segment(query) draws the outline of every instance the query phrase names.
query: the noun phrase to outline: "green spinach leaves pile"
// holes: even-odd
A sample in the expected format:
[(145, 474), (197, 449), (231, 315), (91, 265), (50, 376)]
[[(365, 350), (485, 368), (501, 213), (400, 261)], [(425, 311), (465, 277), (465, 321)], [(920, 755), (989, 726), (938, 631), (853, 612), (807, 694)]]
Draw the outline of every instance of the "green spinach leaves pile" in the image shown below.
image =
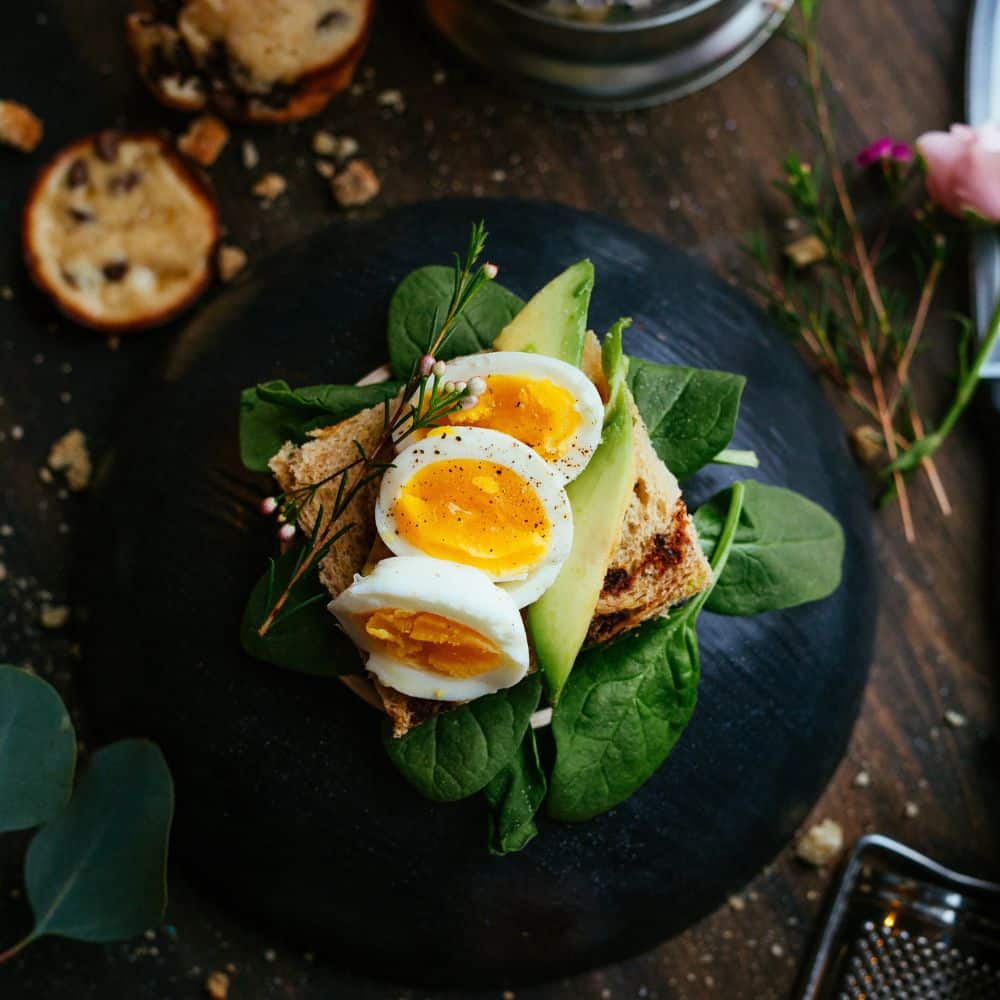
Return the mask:
[[(446, 803), (481, 794), (486, 806), (489, 851), (499, 855), (522, 849), (537, 833), (536, 816), (543, 806), (556, 821), (582, 821), (607, 811), (631, 796), (663, 764), (694, 712), (700, 669), (696, 624), (702, 610), (725, 615), (750, 615), (785, 609), (829, 595), (839, 585), (844, 544), (841, 527), (827, 512), (798, 493), (752, 481), (733, 483), (693, 514), (704, 550), (714, 569), (715, 586), (665, 616), (648, 622), (606, 644), (583, 649), (552, 712), (551, 728), (532, 729), (531, 721), (544, 696), (541, 676), (533, 673), (516, 686), (448, 711), (395, 740), (386, 723), (382, 742), (404, 779), (428, 799)], [(713, 462), (727, 448), (735, 431), (744, 381), (741, 375), (629, 359), (627, 383), (659, 456), (681, 481)], [(337, 422), (396, 393), (399, 382), (365, 387), (328, 385), (294, 389), (276, 380), (242, 392), (240, 446), (245, 466), (266, 472), (268, 460), (286, 440), (304, 443), (310, 430)], [(360, 669), (360, 661), (344, 651), (334, 623), (319, 601), (262, 641), (255, 630), (268, 593), (290, 570), (294, 552), (274, 562), (251, 594), (242, 629), (244, 647), (253, 656), (282, 667), (331, 676)], [(425, 267), (409, 275), (394, 292), (388, 315), (388, 354), (395, 377), (404, 379), (425, 349), (428, 318), (446, 307), (452, 290), (450, 268)], [(493, 281), (473, 303), (447, 347), (445, 358), (487, 349), (524, 303)], [(547, 774), (541, 761), (555, 760)]]

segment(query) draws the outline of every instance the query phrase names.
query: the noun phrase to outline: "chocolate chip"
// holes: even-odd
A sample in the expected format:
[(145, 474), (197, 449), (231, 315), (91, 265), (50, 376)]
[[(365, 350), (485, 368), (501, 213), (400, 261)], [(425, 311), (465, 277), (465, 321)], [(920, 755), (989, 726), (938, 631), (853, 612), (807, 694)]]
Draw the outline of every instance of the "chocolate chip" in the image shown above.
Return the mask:
[(108, 263), (103, 266), (102, 271), (107, 281), (113, 283), (121, 281), (125, 276), (129, 269), (129, 265), (127, 261), (122, 260)]
[(95, 216), (90, 211), (70, 206), (67, 210), (68, 214), (73, 221), (80, 223), (90, 222), (94, 220)]
[(316, 25), (316, 30), (323, 30), (332, 26), (337, 23), (344, 21), (346, 16), (343, 11), (335, 10), (326, 13), (317, 20)]
[(101, 132), (95, 137), (94, 144), (94, 148), (96, 153), (101, 160), (109, 163), (114, 161), (117, 155), (121, 139), (120, 133), (115, 130), (109, 129)]
[(141, 180), (142, 174), (135, 170), (130, 170), (124, 174), (115, 175), (109, 181), (107, 187), (109, 193), (117, 195), (126, 193), (133, 189)]
[(68, 170), (66, 180), (67, 186), (72, 189), (80, 187), (86, 184), (89, 179), (89, 171), (86, 162), (83, 158), (76, 158), (71, 164)]

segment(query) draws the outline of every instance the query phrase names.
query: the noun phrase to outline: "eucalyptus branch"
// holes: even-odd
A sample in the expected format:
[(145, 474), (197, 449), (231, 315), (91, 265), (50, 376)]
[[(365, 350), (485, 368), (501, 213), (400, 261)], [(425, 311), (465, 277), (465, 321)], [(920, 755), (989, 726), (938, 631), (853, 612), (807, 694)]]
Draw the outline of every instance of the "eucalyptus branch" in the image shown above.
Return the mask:
[(464, 257), (455, 256), (453, 295), (443, 318), (432, 317), (428, 339), (428, 352), (413, 365), (410, 375), (393, 406), (386, 400), (381, 433), (369, 451), (356, 440), (357, 457), (319, 480), (298, 487), (262, 501), (261, 512), (279, 516), (279, 540), (288, 544), (295, 537), (297, 521), (314, 503), (321, 490), (337, 481), (336, 495), (328, 513), (320, 504), (309, 537), (300, 552), (295, 569), (286, 585), (278, 596), (268, 593), (268, 611), (257, 631), (262, 638), (276, 625), (321, 599), (319, 594), (289, 605), (293, 590), (353, 525), (338, 525), (361, 491), (392, 465), (382, 459), (411, 435), (437, 426), (454, 411), (475, 405), (484, 387), (481, 379), (454, 383), (446, 379), (446, 364), (435, 357), (445, 346), (458, 321), (478, 291), (499, 272), (493, 263), (478, 264), (485, 247), (486, 233), (483, 222), (473, 225)]

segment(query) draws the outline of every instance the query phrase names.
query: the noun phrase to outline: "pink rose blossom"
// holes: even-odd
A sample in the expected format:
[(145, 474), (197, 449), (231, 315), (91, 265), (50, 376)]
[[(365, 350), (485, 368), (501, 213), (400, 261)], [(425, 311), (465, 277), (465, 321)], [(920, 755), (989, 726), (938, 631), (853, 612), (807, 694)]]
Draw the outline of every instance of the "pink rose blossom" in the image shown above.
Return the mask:
[(927, 166), (927, 188), (931, 198), (949, 213), (958, 216), (971, 212), (991, 222), (1000, 222), (1000, 124), (991, 122), (975, 128), (962, 124), (953, 124), (949, 132), (929, 132), (918, 138), (916, 145)]

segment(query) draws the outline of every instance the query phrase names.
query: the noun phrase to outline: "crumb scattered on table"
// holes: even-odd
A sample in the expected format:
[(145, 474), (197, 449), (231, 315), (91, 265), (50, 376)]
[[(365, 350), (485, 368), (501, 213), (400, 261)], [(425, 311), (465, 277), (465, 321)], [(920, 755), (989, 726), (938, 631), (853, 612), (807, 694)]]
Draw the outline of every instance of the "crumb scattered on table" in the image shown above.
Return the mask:
[(322, 159), (315, 160), (315, 168), (317, 172), (321, 176), (328, 180), (332, 179), (336, 172), (336, 168), (334, 164), (328, 160)]
[(820, 867), (835, 859), (843, 848), (843, 831), (841, 825), (830, 818), (826, 818), (820, 823), (810, 828), (799, 840), (796, 846), (797, 857), (810, 865)]
[(787, 245), (783, 251), (795, 268), (802, 269), (826, 257), (826, 248), (822, 241), (814, 234), (810, 234)]
[(869, 773), (865, 770), (859, 770), (852, 782), (855, 788), (868, 788), (871, 784), (871, 778)]
[(729, 907), (735, 911), (742, 911), (746, 908), (746, 903), (743, 897), (738, 895), (730, 895), (727, 900)]
[(204, 987), (205, 991), (212, 1000), (227, 1000), (230, 983), (230, 978), (225, 972), (219, 971), (212, 971), (205, 980)]
[(944, 721), (952, 728), (961, 728), (967, 726), (967, 718), (959, 712), (954, 710), (948, 710), (944, 712)]
[(920, 810), (918, 804), (912, 801), (906, 801), (904, 808), (904, 814), (908, 819), (916, 818), (919, 814)]
[(70, 609), (64, 605), (46, 605), (42, 606), (39, 616), (39, 621), (42, 627), (46, 629), (55, 630), (65, 627), (69, 620), (70, 616)]
[(26, 106), (17, 102), (8, 100), (0, 100), (0, 142), (26, 153), (34, 151), (42, 140), (44, 130), (42, 121)]
[(65, 472), (67, 485), (74, 492), (85, 490), (89, 484), (92, 470), (91, 460), (83, 432), (74, 427), (52, 445), (47, 460), (49, 467), (56, 472)]
[(217, 266), (220, 278), (224, 282), (229, 282), (247, 265), (247, 254), (240, 247), (222, 244), (219, 248), (217, 256)]
[(312, 142), (312, 148), (314, 153), (319, 156), (335, 156), (338, 148), (338, 140), (333, 134), (325, 130), (319, 130), (314, 134)]
[(354, 207), (365, 205), (378, 195), (381, 187), (378, 178), (368, 161), (359, 159), (353, 161), (336, 174), (331, 183), (331, 187), (337, 203), (342, 207)]
[(177, 144), (180, 151), (202, 165), (208, 167), (215, 163), (229, 139), (230, 135), (228, 128), (220, 119), (210, 115), (205, 115), (194, 120), (186, 131), (178, 140)]
[(401, 114), (405, 109), (405, 100), (401, 91), (397, 89), (387, 89), (378, 94), (376, 98), (376, 102), (379, 107), (387, 108)]
[(250, 140), (244, 140), (241, 147), (241, 156), (244, 167), (249, 170), (255, 169), (258, 165), (260, 160), (259, 152), (257, 146)]
[(287, 181), (282, 175), (274, 172), (269, 172), (254, 184), (252, 190), (254, 195), (269, 202), (274, 200), (284, 193), (287, 188)]

